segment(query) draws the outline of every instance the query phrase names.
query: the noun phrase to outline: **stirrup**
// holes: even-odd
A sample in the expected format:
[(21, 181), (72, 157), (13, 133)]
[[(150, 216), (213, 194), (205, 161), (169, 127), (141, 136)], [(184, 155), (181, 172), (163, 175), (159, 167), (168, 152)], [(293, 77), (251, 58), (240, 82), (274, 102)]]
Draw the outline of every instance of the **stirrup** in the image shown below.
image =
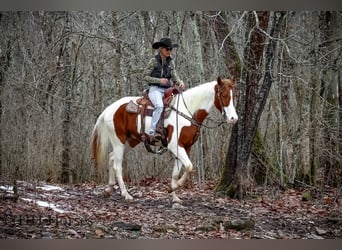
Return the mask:
[(156, 132), (150, 135), (150, 139), (153, 140), (160, 141), (162, 138), (163, 137), (162, 134), (158, 133), (160, 132)]
[(142, 137), (143, 142), (148, 152), (161, 155), (162, 154), (166, 152), (168, 150), (167, 147), (160, 146), (159, 149), (154, 150), (151, 146), (155, 147), (154, 148), (158, 146), (154, 144), (157, 142), (161, 142), (159, 141), (151, 142), (151, 139), (149, 135), (145, 134)]

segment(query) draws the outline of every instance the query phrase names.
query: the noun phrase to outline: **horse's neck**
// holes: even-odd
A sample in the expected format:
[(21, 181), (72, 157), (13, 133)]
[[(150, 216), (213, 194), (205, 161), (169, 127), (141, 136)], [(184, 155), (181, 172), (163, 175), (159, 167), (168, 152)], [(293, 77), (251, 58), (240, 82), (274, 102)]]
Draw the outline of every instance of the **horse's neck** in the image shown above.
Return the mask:
[(202, 84), (193, 88), (189, 89), (183, 93), (184, 101), (186, 103), (189, 113), (190, 111), (193, 115), (196, 111), (201, 110), (205, 110), (209, 113), (213, 106), (214, 106), (214, 102), (215, 92), (214, 87), (216, 83), (215, 81), (211, 82), (210, 82)]

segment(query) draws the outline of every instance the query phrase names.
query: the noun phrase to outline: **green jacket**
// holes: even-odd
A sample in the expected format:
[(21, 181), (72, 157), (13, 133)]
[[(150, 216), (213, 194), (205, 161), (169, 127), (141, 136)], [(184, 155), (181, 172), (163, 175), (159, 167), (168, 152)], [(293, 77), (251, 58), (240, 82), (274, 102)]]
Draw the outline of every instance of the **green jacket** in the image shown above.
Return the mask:
[[(174, 83), (178, 85), (181, 81), (177, 72), (175, 68), (175, 65), (173, 60), (171, 57), (167, 58), (166, 62), (161, 62), (161, 58), (159, 54), (157, 55), (151, 59), (144, 71), (143, 75), (143, 79), (150, 85), (155, 85), (159, 86), (161, 82), (161, 78), (167, 78), (171, 81), (170, 85)], [(168, 64), (167, 70), (164, 66), (166, 64)], [(163, 85), (163, 87), (169, 87), (171, 86), (167, 86)]]

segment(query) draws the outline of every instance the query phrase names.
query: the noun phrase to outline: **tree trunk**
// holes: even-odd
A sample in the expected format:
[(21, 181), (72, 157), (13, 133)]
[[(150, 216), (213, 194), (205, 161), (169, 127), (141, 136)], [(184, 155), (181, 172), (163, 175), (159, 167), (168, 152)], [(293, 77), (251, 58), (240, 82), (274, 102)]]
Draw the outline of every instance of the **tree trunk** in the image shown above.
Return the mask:
[[(339, 94), (338, 92), (339, 98), (339, 128), (338, 137), (341, 141), (342, 135), (342, 84), (341, 71), (339, 71), (338, 74), (338, 88)], [(342, 142), (341, 143), (340, 141), (338, 150), (338, 154), (341, 158), (342, 154)], [(341, 183), (340, 184), (341, 186)]]
[[(5, 54), (0, 50), (0, 98), (2, 95), (2, 90), (5, 82), (4, 79), (5, 71), (7, 62)], [(0, 143), (0, 179), (1, 179), (3, 171), (2, 170), (2, 143)], [(2, 99), (0, 99), (0, 128), (2, 127), (2, 112), (3, 114), (2, 108)], [(0, 141), (2, 141), (2, 130), (0, 129)], [(0, 26), (1, 28), (2, 15), (0, 12)]]
[(64, 13), (65, 25), (65, 29), (63, 33), (64, 41), (62, 45), (64, 68), (63, 77), (64, 91), (63, 95), (64, 101), (62, 116), (62, 155), (61, 172), (60, 181), (63, 183), (67, 183), (71, 182), (70, 161), (71, 134), (71, 118), (70, 116), (72, 100), (72, 90), (73, 86), (72, 77), (72, 70), (71, 68), (72, 64), (71, 59), (70, 36), (70, 30), (71, 32), (70, 23), (70, 15), (69, 11)]
[(114, 59), (114, 67), (113, 71), (114, 75), (114, 83), (115, 89), (114, 96), (116, 100), (123, 96), (122, 89), (122, 82), (121, 61), (121, 56), (122, 58), (121, 51), (121, 45), (119, 37), (120, 32), (117, 31), (119, 31), (119, 27), (118, 22), (119, 18), (117, 12), (112, 12), (112, 19), (113, 29), (114, 33), (118, 32), (118, 38), (115, 40), (114, 45), (114, 52), (115, 50)]
[[(273, 59), (276, 52), (277, 39), (279, 32), (279, 28), (285, 13), (283, 12), (273, 14), (270, 35), (274, 39), (270, 39), (266, 48), (265, 61), (263, 64), (263, 53), (264, 53), (266, 37), (261, 33), (257, 27), (261, 28), (265, 31), (269, 20), (269, 12), (257, 12), (257, 16), (259, 23), (257, 23), (253, 13), (249, 13), (247, 35), (250, 36), (245, 53), (245, 66), (242, 72), (242, 80), (238, 86), (239, 90), (238, 109), (239, 119), (238, 123), (234, 126), (229, 145), (226, 161), (226, 165), (219, 183), (216, 190), (226, 192), (231, 198), (243, 198), (251, 183), (250, 172), (248, 162), (251, 151), (252, 144), (258, 125), (273, 79), (272, 75), (273, 67)], [(262, 77), (260, 68), (264, 65), (265, 72), (260, 90), (258, 86), (258, 80)]]
[[(326, 183), (337, 187), (341, 180), (341, 168), (339, 162), (336, 157), (338, 154), (337, 150), (339, 142), (337, 138), (338, 134), (338, 92), (338, 81), (337, 77), (338, 72), (336, 63), (337, 59), (334, 58), (335, 53), (331, 52), (337, 49), (332, 42), (339, 27), (337, 27), (337, 13), (335, 12), (326, 11), (321, 13), (319, 17), (319, 24), (321, 32), (321, 43), (319, 46), (319, 51), (321, 51), (324, 56), (322, 66), (324, 66), (321, 77), (321, 85), (324, 91), (326, 102), (324, 105), (324, 109), (323, 118), (326, 123), (326, 127), (323, 132), (325, 148), (324, 146), (325, 153), (323, 153), (322, 162), (325, 169), (325, 175)], [(334, 62), (332, 67), (324, 67), (328, 64)]]
[[(5, 75), (6, 68), (7, 68), (9, 63), (10, 57), (10, 53), (9, 48), (6, 56), (0, 49), (0, 96), (2, 96), (2, 92), (5, 81), (4, 79)], [(0, 143), (0, 179), (1, 179), (3, 171), (2, 170), (2, 143)], [(2, 115), (3, 111), (2, 110), (3, 108), (2, 103), (2, 99), (0, 99), (0, 126), (1, 128), (2, 122)], [(2, 130), (0, 129), (0, 141), (2, 141)], [(0, 15), (0, 24), (1, 22), (1, 13)]]
[[(241, 70), (241, 61), (232, 39), (230, 35), (226, 37), (226, 34), (230, 32), (228, 25), (224, 22), (216, 21), (214, 23), (214, 30), (217, 42), (218, 42), (221, 47), (223, 51), (224, 59), (225, 64), (230, 74), (230, 76), (235, 82), (239, 82), (240, 78)], [(246, 14), (244, 13), (243, 12), (242, 17)]]

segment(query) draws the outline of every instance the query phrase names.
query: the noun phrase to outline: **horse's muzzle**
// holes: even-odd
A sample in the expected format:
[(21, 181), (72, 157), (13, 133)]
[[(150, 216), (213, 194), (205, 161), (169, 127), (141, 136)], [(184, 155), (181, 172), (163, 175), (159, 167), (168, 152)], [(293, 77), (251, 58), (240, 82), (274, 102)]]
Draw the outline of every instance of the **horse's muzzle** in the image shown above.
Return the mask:
[(238, 120), (238, 117), (236, 116), (237, 117), (233, 116), (229, 116), (231, 117), (227, 117), (227, 123), (231, 124), (235, 124)]

